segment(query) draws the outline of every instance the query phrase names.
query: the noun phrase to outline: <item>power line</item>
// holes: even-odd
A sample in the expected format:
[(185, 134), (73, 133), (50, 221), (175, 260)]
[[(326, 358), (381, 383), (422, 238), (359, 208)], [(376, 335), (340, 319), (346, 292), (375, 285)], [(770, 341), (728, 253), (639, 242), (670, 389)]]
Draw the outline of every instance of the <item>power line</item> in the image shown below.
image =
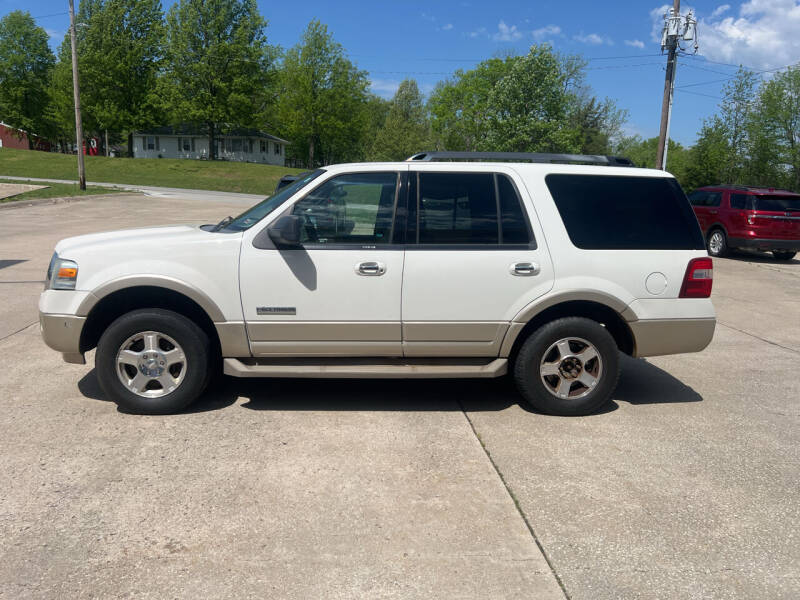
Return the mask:
[(690, 91), (691, 90), (678, 89), (681, 93), (692, 94), (692, 95), (701, 96), (718, 100), (724, 100), (724, 98), (717, 96), (702, 93)]
[(728, 72), (721, 71), (699, 66), (687, 63), (684, 66), (695, 69), (713, 73), (724, 75), (730, 75), (730, 73)]
[[(727, 78), (713, 80), (702, 82), (677, 86), (677, 89), (685, 89), (685, 88), (724, 82), (735, 79), (737, 75), (726, 77)], [(773, 69), (750, 71), (753, 73), (759, 75), (759, 74), (772, 73), (800, 65), (800, 63), (794, 63)]]
[[(451, 62), (479, 63), (488, 60), (494, 57), (473, 58), (471, 59), (464, 58), (418, 57), (411, 57), (409, 58), (403, 57), (403, 61)], [(640, 58), (646, 58), (659, 57), (662, 55), (658, 53), (654, 54), (645, 54), (631, 55), (609, 56), (587, 57), (580, 57), (589, 62), (604, 60), (616, 60)], [(364, 54), (349, 54), (348, 56), (354, 58), (380, 58), (373, 54), (366, 55)]]
[(69, 15), (69, 12), (61, 12), (59, 13), (54, 13), (46, 15), (38, 16), (32, 18), (34, 19), (41, 19), (59, 16)]

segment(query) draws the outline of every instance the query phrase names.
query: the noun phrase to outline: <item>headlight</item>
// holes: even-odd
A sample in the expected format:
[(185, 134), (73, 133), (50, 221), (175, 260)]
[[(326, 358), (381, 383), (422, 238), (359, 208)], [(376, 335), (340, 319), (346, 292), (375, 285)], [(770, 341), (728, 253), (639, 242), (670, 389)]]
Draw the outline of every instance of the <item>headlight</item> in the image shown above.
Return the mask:
[(71, 260), (61, 258), (54, 254), (48, 268), (46, 286), (47, 289), (61, 290), (75, 290), (76, 284), (78, 273), (78, 267), (77, 263)]

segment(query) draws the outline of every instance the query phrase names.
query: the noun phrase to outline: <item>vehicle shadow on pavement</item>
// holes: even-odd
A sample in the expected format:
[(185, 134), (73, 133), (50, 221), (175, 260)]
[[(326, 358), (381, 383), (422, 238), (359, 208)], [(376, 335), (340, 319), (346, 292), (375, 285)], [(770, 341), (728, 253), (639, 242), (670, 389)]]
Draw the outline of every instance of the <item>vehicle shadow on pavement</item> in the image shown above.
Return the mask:
[[(232, 406), (240, 397), (246, 401), (241, 406), (252, 410), (275, 411), (463, 411), (474, 412), (501, 411), (518, 404), (528, 412), (537, 413), (521, 402), (510, 376), (492, 380), (455, 379), (243, 379), (223, 377), (184, 412), (195, 413), (217, 410)], [(597, 414), (612, 412), (618, 408), (617, 400), (634, 405), (700, 402), (703, 398), (690, 387), (668, 373), (642, 359), (633, 359), (623, 355), (620, 380), (612, 401), (600, 409)], [(78, 389), (87, 398), (106, 401), (93, 368), (78, 383)]]
[(800, 258), (796, 257), (789, 260), (780, 260), (773, 257), (772, 254), (753, 251), (736, 250), (727, 254), (724, 258), (741, 262), (748, 262), (779, 265), (800, 265)]

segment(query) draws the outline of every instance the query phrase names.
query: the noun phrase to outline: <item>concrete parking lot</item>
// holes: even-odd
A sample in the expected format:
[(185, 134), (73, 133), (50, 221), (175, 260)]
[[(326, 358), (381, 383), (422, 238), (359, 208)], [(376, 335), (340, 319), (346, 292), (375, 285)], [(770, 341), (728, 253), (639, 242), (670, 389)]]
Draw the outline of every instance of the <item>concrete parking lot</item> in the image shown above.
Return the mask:
[(714, 300), (720, 322), (712, 345), (701, 354), (625, 361), (614, 402), (598, 415), (582, 418), (551, 418), (522, 409), (509, 381), (350, 381), (226, 380), (185, 414), (163, 417), (127, 416), (103, 399), (92, 366), (66, 365), (39, 338), (36, 303), (54, 243), (65, 236), (117, 228), (181, 222), (213, 222), (242, 210), (242, 201), (202, 201), (176, 193), (163, 197), (128, 195), (0, 210), (0, 598), (378, 598), (800, 598), (800, 377), (800, 260), (782, 264), (762, 254), (715, 260)]

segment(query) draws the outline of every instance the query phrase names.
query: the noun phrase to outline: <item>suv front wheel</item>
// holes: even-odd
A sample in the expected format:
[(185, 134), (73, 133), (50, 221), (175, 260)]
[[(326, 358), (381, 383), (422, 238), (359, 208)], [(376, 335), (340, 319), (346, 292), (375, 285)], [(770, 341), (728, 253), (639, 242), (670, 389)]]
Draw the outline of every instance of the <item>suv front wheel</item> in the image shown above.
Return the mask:
[(168, 414), (180, 411), (200, 396), (208, 384), (210, 369), (210, 344), (207, 334), (192, 321), (175, 312), (162, 309), (141, 309), (122, 315), (105, 330), (97, 346), (95, 365), (100, 385), (107, 396), (127, 412), (142, 414)]
[(552, 415), (571, 416), (592, 414), (609, 401), (618, 381), (619, 373), (619, 357), (616, 342), (606, 328), (595, 321), (580, 317), (567, 317), (550, 322), (534, 332), (524, 342), (517, 356), (514, 367), (514, 375), (517, 386), (525, 401), (538, 410)]

